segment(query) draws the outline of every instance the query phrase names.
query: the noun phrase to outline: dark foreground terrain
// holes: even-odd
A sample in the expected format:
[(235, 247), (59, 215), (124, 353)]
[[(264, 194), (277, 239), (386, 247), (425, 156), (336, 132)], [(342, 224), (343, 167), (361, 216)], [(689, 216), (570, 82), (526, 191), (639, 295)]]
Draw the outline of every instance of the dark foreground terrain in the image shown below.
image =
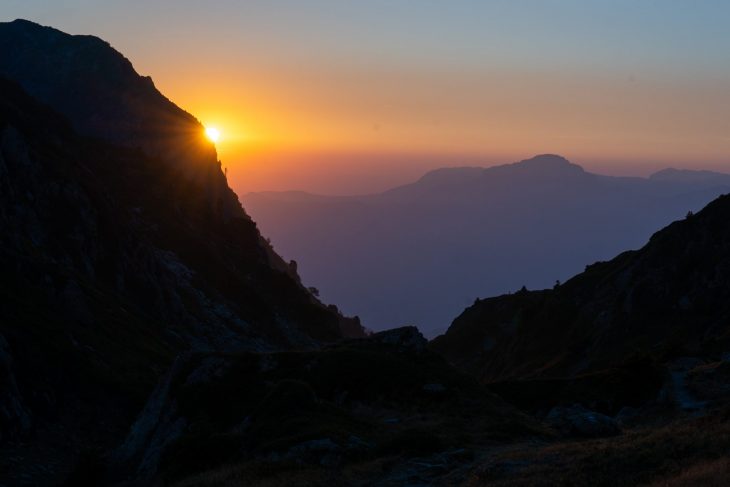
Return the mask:
[(447, 333), (428, 343), (412, 326), (368, 335), (358, 322), (319, 302), (300, 281), (295, 270), (271, 249), (228, 187), (213, 147), (202, 140), (200, 123), (159, 94), (150, 80), (137, 75), (127, 60), (98, 38), (70, 36), (23, 20), (1, 25), (0, 77), (0, 472), (0, 486), (67, 486), (499, 485), (724, 485), (730, 468), (730, 197), (724, 196), (654, 235), (645, 247), (594, 265), (556, 288), (480, 299), (455, 319)]

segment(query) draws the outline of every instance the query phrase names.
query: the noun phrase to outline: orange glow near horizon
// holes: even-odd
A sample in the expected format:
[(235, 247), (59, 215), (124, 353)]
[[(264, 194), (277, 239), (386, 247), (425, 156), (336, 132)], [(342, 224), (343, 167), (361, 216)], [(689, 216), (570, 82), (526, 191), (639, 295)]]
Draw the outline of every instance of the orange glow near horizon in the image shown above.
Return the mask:
[[(226, 127), (225, 136), (216, 145), (221, 160), (229, 169), (237, 192), (295, 189), (329, 193), (365, 193), (408, 182), (424, 171), (440, 165), (488, 165), (511, 162), (541, 153), (559, 153), (584, 167), (614, 174), (646, 174), (666, 166), (726, 170), (730, 145), (730, 105), (717, 102), (728, 98), (724, 82), (708, 80), (690, 86), (679, 81), (658, 83), (617, 77), (568, 77), (551, 73), (486, 75), (477, 73), (472, 77), (451, 77), (434, 73), (374, 73), (295, 80), (294, 74), (271, 71), (266, 76), (247, 73), (201, 81), (173, 75), (155, 81), (160, 89), (201, 120), (215, 121), (216, 127)], [(333, 171), (345, 182), (346, 189), (338, 188)], [(388, 174), (375, 175), (368, 172), (382, 171)]]
[[(71, 33), (99, 35), (130, 59), (138, 73), (151, 76), (161, 93), (206, 124), (224, 130), (215, 148), (240, 192), (273, 189), (301, 189), (331, 193), (368, 192), (407, 182), (433, 166), (508, 163), (542, 153), (557, 153), (589, 169), (615, 174), (645, 174), (665, 166), (730, 171), (730, 71), (726, 5), (671, 1), (660, 10), (642, 2), (594, 2), (580, 8), (563, 1), (548, 9), (540, 2), (425, 2), (416, 10), (410, 1), (381, 2), (334, 2), (329, 8), (294, 2), (228, 2), (226, 8), (212, 9), (201, 3), (180, 8), (101, 2), (51, 14), (36, 11), (37, 18)], [(18, 2), (15, 15), (33, 18), (31, 2)]]

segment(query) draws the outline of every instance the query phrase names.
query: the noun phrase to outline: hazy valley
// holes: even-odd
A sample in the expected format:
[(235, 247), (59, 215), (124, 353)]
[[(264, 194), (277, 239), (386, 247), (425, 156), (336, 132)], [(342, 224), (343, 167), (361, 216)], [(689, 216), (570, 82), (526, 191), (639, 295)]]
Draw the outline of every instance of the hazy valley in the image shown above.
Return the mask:
[(595, 261), (609, 259), (619, 252), (640, 247), (655, 230), (702, 208), (705, 204), (730, 190), (730, 175), (705, 171), (661, 170), (648, 178), (603, 176), (587, 172), (558, 155), (542, 155), (521, 162), (486, 168), (447, 168), (430, 172), (414, 183), (371, 196), (329, 197), (297, 192), (270, 192), (246, 194), (241, 201), (279, 252), (288, 259), (294, 259), (306, 284), (316, 287), (325, 301), (337, 303), (345, 312), (359, 316), (366, 327), (377, 330), (403, 325), (417, 325), (427, 337), (443, 333), (455, 315), (477, 298), (518, 291), (523, 285), (532, 290), (552, 287), (556, 281), (564, 281)]

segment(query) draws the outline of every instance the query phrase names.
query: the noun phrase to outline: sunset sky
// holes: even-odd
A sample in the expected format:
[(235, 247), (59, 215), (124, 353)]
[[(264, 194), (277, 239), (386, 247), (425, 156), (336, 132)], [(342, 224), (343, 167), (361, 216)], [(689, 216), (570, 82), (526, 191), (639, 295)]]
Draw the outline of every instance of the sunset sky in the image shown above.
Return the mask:
[(221, 129), (219, 153), (236, 191), (300, 189), (330, 194), (373, 192), (412, 180), (428, 169), (446, 165), (488, 165), (523, 159), (538, 153), (559, 153), (589, 169), (611, 174), (645, 174), (665, 166), (730, 170), (730, 2), (722, 0), (506, 1), (233, 1), (0, 0), (2, 20), (25, 18), (75, 34), (92, 34), (104, 38), (131, 60), (140, 74), (150, 75), (164, 94), (207, 124)]

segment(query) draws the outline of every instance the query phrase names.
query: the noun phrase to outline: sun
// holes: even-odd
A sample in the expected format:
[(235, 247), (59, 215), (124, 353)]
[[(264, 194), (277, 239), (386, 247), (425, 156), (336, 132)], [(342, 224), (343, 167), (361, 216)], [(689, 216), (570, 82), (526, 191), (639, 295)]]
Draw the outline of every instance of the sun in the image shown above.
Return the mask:
[(205, 134), (207, 138), (211, 141), (215, 143), (219, 141), (221, 134), (220, 130), (214, 127), (209, 127), (205, 128)]

